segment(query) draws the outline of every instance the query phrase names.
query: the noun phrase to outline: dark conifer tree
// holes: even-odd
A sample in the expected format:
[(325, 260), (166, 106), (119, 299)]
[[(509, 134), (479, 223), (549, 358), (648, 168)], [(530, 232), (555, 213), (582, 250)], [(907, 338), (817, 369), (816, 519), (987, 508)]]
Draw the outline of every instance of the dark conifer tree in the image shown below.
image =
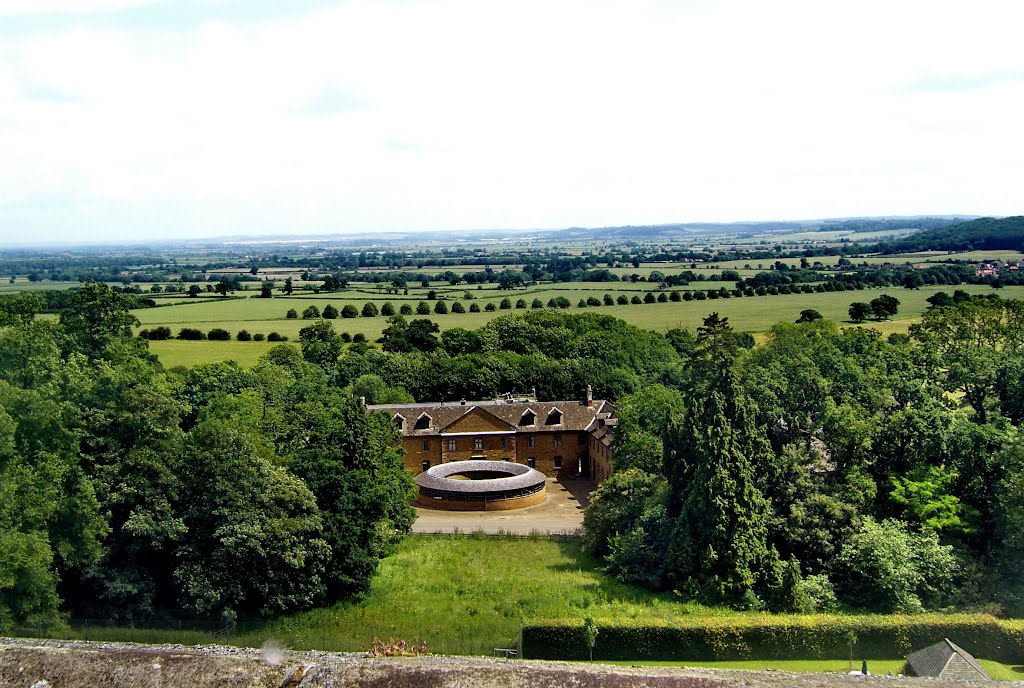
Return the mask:
[(756, 427), (754, 414), (738, 383), (735, 363), (738, 353), (736, 338), (726, 319), (713, 312), (699, 329), (685, 411), (669, 434), (666, 444), (665, 468), (670, 481), (669, 516), (675, 520), (666, 566), (677, 588), (706, 602), (742, 604), (753, 590), (765, 591), (777, 587), (780, 570), (777, 554), (767, 546), (769, 502), (758, 488), (755, 471), (771, 463), (771, 450), (764, 431)]

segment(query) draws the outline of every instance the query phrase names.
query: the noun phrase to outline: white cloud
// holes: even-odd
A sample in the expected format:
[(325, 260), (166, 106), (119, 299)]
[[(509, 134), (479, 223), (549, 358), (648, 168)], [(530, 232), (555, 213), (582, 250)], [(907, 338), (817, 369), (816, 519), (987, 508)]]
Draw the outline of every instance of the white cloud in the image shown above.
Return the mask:
[(159, 0), (0, 0), (0, 16), (24, 15), (62, 13), (99, 13), (125, 9), (153, 4)]
[[(181, 231), (205, 232), (539, 226), (937, 212), (1014, 213), (1024, 149), (1016, 121), (1024, 105), (1024, 55), (1014, 47), (1024, 8), (1010, 2), (837, 2), (735, 0), (675, 3), (573, 0), (492, 4), (461, 0), (414, 3), (354, 1), (312, 14), (260, 25), (208, 22), (191, 31), (70, 28), (56, 33), (20, 36), (0, 54), (0, 233), (7, 227), (3, 202), (45, 206), (48, 218), (59, 218), (62, 203), (71, 226), (86, 203), (126, 212), (109, 218), (108, 232), (132, 233), (148, 207), (177, 218)], [(66, 231), (57, 220), (48, 220), (52, 232)]]

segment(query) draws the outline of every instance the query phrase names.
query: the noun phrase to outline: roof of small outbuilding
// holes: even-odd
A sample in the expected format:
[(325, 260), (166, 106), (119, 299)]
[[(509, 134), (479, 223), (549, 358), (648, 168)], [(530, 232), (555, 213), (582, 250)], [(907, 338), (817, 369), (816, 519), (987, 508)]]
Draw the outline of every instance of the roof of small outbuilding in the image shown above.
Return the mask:
[(918, 677), (942, 677), (951, 661), (957, 656), (964, 660), (979, 674), (979, 678), (991, 679), (973, 656), (968, 652), (946, 638), (940, 642), (924, 648), (906, 656), (911, 672)]

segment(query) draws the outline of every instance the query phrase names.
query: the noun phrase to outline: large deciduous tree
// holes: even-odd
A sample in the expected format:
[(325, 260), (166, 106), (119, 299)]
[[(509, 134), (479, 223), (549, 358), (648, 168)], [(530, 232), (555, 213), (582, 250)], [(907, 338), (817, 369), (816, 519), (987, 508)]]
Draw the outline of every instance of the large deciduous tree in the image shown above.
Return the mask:
[(176, 506), (187, 534), (174, 552), (174, 578), (180, 587), (181, 603), (198, 613), (218, 613), (229, 622), (241, 613), (268, 615), (308, 608), (324, 599), (326, 567), (330, 551), (322, 536), (323, 521), (314, 496), (302, 481), (277, 464), (273, 455), (258, 439), (228, 423), (212, 419), (203, 421), (188, 434), (181, 465), (182, 488)]
[(664, 449), (662, 440), (672, 419), (684, 409), (684, 398), (677, 390), (657, 384), (643, 386), (638, 392), (621, 397), (617, 404), (619, 422), (615, 431), (615, 468), (620, 471), (630, 467), (637, 467), (649, 473), (661, 474)]
[[(949, 390), (963, 393), (965, 399), (975, 411), (980, 424), (986, 423), (1001, 371), (1006, 367), (1015, 372), (1024, 342), (1024, 301), (974, 297), (954, 305), (930, 309), (925, 312), (920, 323), (911, 326), (912, 336), (938, 355), (942, 373)], [(1013, 399), (1012, 394), (1007, 394), (1007, 400)]]
[(350, 396), (324, 390), (321, 395), (297, 403), (291, 413), (291, 424), (283, 439), (283, 448), (290, 470), (302, 479), (314, 494), (322, 512), (324, 525), (323, 536), (330, 550), (330, 561), (325, 575), (328, 595), (333, 599), (366, 590), (380, 558), (389, 554), (411, 527), (415, 514), (409, 504), (413, 494), (412, 479), (404, 469), (393, 423), (384, 415), (367, 413), (365, 407)]
[(77, 291), (70, 307), (62, 311), (59, 318), (65, 337), (64, 348), (66, 353), (83, 353), (91, 360), (100, 358), (122, 360), (140, 355), (145, 346), (132, 338), (132, 328), (140, 323), (129, 310), (129, 305), (124, 296), (115, 292), (105, 283), (87, 281)]
[(306, 361), (318, 365), (329, 374), (333, 373), (342, 350), (342, 344), (340, 336), (335, 332), (332, 324), (326, 320), (319, 320), (314, 323), (300, 329), (301, 347), (303, 357)]

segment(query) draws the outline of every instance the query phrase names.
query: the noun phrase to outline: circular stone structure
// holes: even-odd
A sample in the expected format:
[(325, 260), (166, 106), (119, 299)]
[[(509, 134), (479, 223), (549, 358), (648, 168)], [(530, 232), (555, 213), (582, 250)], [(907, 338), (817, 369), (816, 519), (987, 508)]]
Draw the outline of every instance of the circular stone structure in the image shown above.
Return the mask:
[(430, 468), (415, 478), (419, 491), (416, 501), (420, 505), (444, 510), (474, 511), (511, 510), (539, 504), (546, 498), (546, 478), (543, 473), (524, 465), (506, 461), (480, 460), (470, 460), (445, 463)]

